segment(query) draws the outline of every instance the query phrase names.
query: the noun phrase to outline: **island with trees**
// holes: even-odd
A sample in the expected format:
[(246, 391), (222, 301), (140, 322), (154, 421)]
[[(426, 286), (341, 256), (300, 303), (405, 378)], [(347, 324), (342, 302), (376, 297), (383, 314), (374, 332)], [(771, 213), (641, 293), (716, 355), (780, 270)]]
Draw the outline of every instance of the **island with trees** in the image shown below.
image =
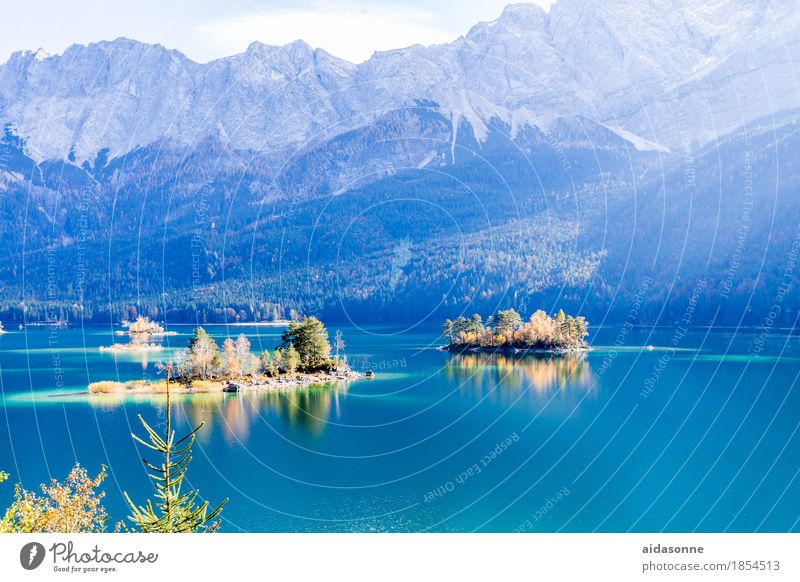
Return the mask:
[(513, 309), (498, 311), (495, 316), (490, 316), (485, 323), (481, 315), (476, 313), (469, 318), (462, 316), (454, 321), (446, 320), (443, 325), (442, 335), (449, 343), (442, 349), (459, 352), (466, 351), (568, 353), (589, 351), (589, 347), (585, 339), (588, 335), (588, 324), (583, 316), (575, 317), (565, 314), (562, 309), (553, 318), (541, 310), (536, 311), (527, 322)]
[(257, 355), (253, 353), (250, 341), (244, 334), (224, 340), (221, 349), (215, 340), (201, 327), (195, 329), (187, 348), (178, 350), (169, 362), (159, 364), (159, 368), (164, 371), (164, 379), (157, 381), (136, 380), (127, 382), (103, 381), (92, 383), (88, 388), (91, 393), (108, 393), (155, 394), (167, 392), (167, 379), (172, 393), (225, 392), (288, 388), (361, 378), (361, 374), (351, 369), (344, 353), (345, 346), (341, 332), (337, 331), (331, 346), (327, 329), (316, 317), (306, 317), (299, 321), (291, 322), (281, 336), (281, 344), (271, 352), (266, 350)]
[(134, 322), (126, 324), (127, 330), (116, 331), (117, 335), (128, 335), (132, 337), (152, 337), (172, 335), (177, 335), (176, 332), (169, 331), (165, 331), (164, 327), (153, 321), (148, 316), (139, 316)]
[(152, 338), (176, 335), (178, 333), (171, 331), (165, 331), (164, 327), (153, 321), (148, 317), (140, 315), (134, 323), (126, 324), (127, 329), (117, 331), (115, 335), (131, 337), (129, 343), (115, 343), (110, 346), (101, 346), (99, 349), (104, 352), (137, 352), (158, 351), (164, 348), (160, 344), (150, 342)]

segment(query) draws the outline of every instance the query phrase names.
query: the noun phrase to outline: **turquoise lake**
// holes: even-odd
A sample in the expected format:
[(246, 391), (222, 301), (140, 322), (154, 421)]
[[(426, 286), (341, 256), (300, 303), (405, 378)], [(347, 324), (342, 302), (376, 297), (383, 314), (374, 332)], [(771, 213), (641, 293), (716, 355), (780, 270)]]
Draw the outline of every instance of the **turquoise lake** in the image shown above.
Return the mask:
[[(328, 326), (343, 331), (351, 364), (358, 370), (375, 369), (376, 378), (280, 393), (193, 395), (173, 402), (180, 430), (204, 420), (189, 475), (191, 485), (213, 503), (229, 496), (222, 525), (224, 532), (259, 531), (623, 532), (627, 531), (782, 532), (800, 530), (800, 396), (797, 385), (800, 368), (800, 339), (774, 330), (760, 336), (758, 330), (696, 330), (593, 328), (593, 351), (584, 356), (453, 355), (434, 349), (439, 341), (433, 328)], [(127, 515), (123, 490), (140, 502), (153, 493), (130, 431), (140, 432), (138, 413), (155, 426), (164, 418), (163, 401), (157, 397), (127, 398), (84, 394), (88, 381), (157, 377), (155, 363), (188, 341), (190, 326), (171, 326), (179, 335), (164, 338), (165, 350), (141, 355), (101, 353), (97, 347), (119, 341), (111, 327), (11, 330), (0, 337), (2, 408), (0, 415), (0, 467), (11, 475), (0, 487), (0, 506), (8, 505), (15, 481), (32, 490), (52, 476), (62, 479), (77, 460), (92, 473), (108, 465), (105, 505), (115, 522)], [(276, 346), (280, 328), (209, 326), (205, 327), (218, 341), (245, 332), (256, 350)]]

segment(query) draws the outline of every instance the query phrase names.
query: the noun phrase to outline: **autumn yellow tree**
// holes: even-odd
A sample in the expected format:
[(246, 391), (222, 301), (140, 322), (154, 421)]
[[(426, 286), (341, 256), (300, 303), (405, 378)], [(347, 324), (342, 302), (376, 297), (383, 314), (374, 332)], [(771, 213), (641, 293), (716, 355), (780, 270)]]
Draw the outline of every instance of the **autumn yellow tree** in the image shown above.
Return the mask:
[(41, 485), (42, 495), (25, 490), (19, 483), (15, 488), (14, 500), (0, 521), (0, 533), (80, 533), (101, 532), (105, 530), (108, 515), (101, 503), (105, 493), (96, 491), (107, 475), (104, 466), (95, 478), (90, 478), (86, 470), (76, 464), (62, 484), (53, 478), (49, 485)]
[(222, 347), (225, 372), (230, 378), (235, 378), (240, 376), (241, 368), (241, 363), (238, 357), (235, 342), (230, 338), (226, 338)]

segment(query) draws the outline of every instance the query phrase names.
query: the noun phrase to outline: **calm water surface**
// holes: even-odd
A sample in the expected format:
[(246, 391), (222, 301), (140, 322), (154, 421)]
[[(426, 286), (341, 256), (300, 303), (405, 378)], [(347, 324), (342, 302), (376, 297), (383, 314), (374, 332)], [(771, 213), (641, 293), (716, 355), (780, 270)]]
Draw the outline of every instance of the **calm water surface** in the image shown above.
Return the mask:
[[(452, 355), (434, 349), (437, 333), (389, 327), (343, 328), (350, 362), (358, 369), (376, 369), (375, 379), (279, 394), (199, 395), (179, 399), (174, 409), (182, 429), (205, 420), (190, 472), (191, 483), (210, 501), (232, 498), (224, 512), (223, 531), (800, 531), (800, 399), (796, 385), (800, 368), (800, 339), (773, 332), (758, 356), (752, 355), (757, 332), (694, 330), (684, 337), (670, 329), (638, 329), (621, 336), (618, 327), (593, 330), (594, 351), (584, 357)], [(138, 355), (100, 353), (97, 348), (118, 340), (109, 326), (55, 331), (31, 328), (0, 335), (0, 467), (31, 490), (51, 476), (62, 479), (76, 460), (93, 472), (107, 464), (106, 505), (115, 520), (126, 515), (122, 490), (141, 501), (152, 491), (130, 433), (139, 430), (137, 413), (155, 425), (164, 420), (163, 401), (152, 397), (128, 398), (84, 394), (88, 381), (156, 377), (155, 363), (189, 340), (189, 327), (173, 327), (180, 335), (165, 338), (165, 351)], [(274, 348), (280, 331), (275, 328), (206, 326), (217, 339), (246, 332), (255, 348)], [(13, 487), (0, 484), (0, 505), (8, 505)], [(625, 346), (610, 349), (622, 337)]]

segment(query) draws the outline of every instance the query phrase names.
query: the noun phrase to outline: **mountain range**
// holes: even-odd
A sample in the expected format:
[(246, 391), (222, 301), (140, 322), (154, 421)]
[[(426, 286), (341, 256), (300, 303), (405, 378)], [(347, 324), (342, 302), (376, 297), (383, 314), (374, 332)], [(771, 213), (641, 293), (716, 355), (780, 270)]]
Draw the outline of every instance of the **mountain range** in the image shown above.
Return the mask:
[[(798, 281), (792, 266), (797, 232), (797, 112), (800, 107), (800, 8), (788, 0), (584, 0), (558, 0), (548, 12), (529, 4), (509, 5), (496, 21), (480, 23), (452, 43), (379, 52), (357, 66), (299, 41), (280, 47), (255, 42), (243, 53), (200, 65), (175, 50), (126, 39), (71, 46), (61, 56), (21, 50), (0, 67), (0, 238), (6, 251), (0, 259), (0, 309), (10, 319), (71, 318), (114, 319), (141, 312), (172, 320), (248, 320), (310, 312), (359, 320), (424, 320), (436, 314), (514, 307), (524, 311), (565, 305), (598, 321), (625, 321), (634, 313), (641, 322), (670, 323), (683, 320), (691, 305), (691, 323), (760, 324), (784, 282), (791, 293)], [(778, 316), (779, 323), (792, 324), (796, 313), (787, 305)]]

